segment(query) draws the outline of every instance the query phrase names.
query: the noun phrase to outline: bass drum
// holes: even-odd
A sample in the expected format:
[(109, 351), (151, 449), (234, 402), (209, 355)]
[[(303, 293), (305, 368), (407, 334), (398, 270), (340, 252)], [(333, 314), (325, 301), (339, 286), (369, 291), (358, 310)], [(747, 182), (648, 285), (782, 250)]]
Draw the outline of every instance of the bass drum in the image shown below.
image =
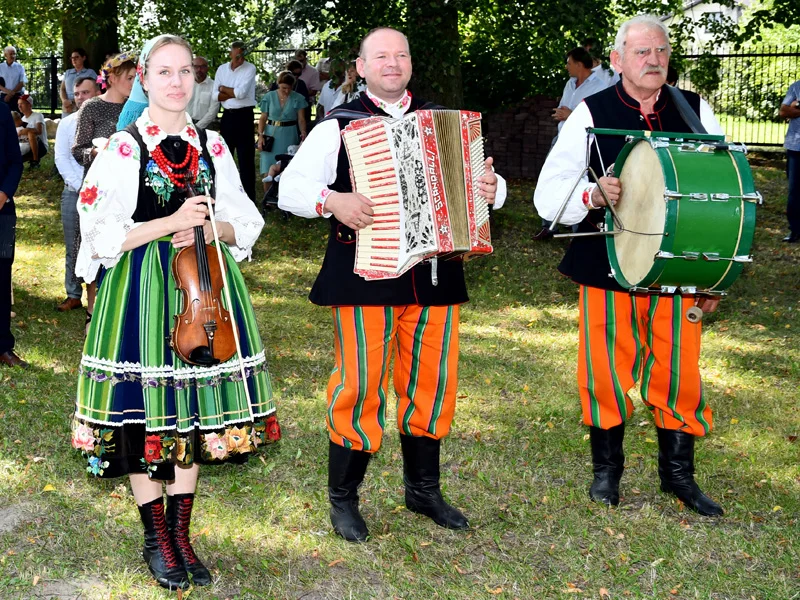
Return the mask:
[(606, 238), (612, 273), (619, 284), (633, 291), (701, 293), (723, 293), (742, 272), (744, 263), (749, 262), (755, 226), (755, 212), (760, 196), (755, 190), (751, 171), (742, 147), (719, 148), (702, 141), (631, 136), (615, 162), (615, 176), (621, 180), (622, 195), (615, 208), (619, 223), (615, 222), (611, 211), (606, 210), (606, 228), (622, 232)]

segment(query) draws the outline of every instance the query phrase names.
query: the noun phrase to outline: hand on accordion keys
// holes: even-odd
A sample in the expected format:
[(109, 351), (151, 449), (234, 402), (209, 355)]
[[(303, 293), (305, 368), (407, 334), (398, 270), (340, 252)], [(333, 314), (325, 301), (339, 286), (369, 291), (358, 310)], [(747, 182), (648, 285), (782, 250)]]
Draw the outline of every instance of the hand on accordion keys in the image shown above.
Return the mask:
[(489, 205), (495, 204), (495, 199), (497, 187), (497, 177), (492, 168), (493, 161), (493, 157), (488, 157), (485, 161), (486, 170), (484, 175), (479, 178), (481, 192)]
[(373, 211), (372, 207), (376, 205), (370, 199), (363, 195), (358, 193), (340, 193), (334, 192), (327, 196), (324, 207), (324, 210), (333, 214), (338, 221), (355, 230), (361, 229), (373, 223)]

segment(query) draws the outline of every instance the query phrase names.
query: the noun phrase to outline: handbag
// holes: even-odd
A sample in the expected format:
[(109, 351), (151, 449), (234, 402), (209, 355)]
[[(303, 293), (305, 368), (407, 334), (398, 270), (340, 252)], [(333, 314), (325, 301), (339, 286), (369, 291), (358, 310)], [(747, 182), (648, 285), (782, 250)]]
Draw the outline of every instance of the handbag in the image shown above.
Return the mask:
[(263, 150), (267, 152), (271, 152), (275, 141), (274, 137), (269, 135), (263, 134)]

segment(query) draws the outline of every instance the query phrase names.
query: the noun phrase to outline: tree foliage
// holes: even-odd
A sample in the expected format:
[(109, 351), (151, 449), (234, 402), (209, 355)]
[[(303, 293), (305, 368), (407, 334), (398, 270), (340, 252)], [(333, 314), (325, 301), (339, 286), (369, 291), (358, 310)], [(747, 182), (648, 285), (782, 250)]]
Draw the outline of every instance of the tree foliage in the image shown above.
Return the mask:
[[(169, 32), (187, 37), (197, 52), (206, 55), (214, 65), (225, 61), (230, 42), (237, 38), (265, 48), (278, 48), (302, 31), (303, 40), (327, 45), (330, 56), (342, 64), (357, 57), (359, 39), (376, 26), (395, 26), (408, 34), (414, 60), (413, 90), (436, 102), (491, 111), (535, 94), (558, 95), (566, 76), (563, 66), (565, 53), (588, 36), (598, 38), (608, 49), (613, 31), (622, 19), (644, 12), (663, 14), (681, 11), (683, 0), (503, 0), (388, 0), (376, 3), (347, 0), (246, 0), (237, 4), (222, 0), (7, 0), (0, 0), (0, 37), (7, 43), (14, 43), (26, 53), (51, 53), (78, 44), (88, 48), (96, 66), (98, 57), (115, 46), (133, 50), (154, 34)], [(743, 27), (706, 17), (703, 25), (717, 39), (739, 44), (763, 39), (772, 28), (800, 23), (800, 3), (796, 0), (766, 0), (753, 6)], [(675, 51), (690, 47), (695, 26), (686, 19), (678, 19), (672, 30)], [(714, 84), (713, 64), (707, 60), (693, 77), (707, 85)], [(718, 5), (733, 6), (738, 0), (718, 0)], [(63, 48), (57, 43), (63, 33)]]

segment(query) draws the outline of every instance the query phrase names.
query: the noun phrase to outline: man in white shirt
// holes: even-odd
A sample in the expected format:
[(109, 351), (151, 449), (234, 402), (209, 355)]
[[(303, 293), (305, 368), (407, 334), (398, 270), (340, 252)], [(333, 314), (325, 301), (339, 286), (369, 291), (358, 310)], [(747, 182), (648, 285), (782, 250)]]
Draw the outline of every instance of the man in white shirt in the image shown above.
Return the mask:
[(4, 50), (5, 61), (0, 64), (0, 77), (3, 81), (0, 85), (0, 99), (8, 103), (12, 110), (21, 95), (25, 93), (24, 89), (24, 85), (28, 82), (24, 67), (18, 62), (16, 62), (16, 49), (12, 46), (7, 46)]
[[(620, 482), (624, 469), (623, 441), (626, 421), (632, 417), (634, 406), (629, 391), (641, 380), (641, 396), (655, 419), (658, 443), (658, 459), (661, 490), (676, 496), (689, 508), (705, 516), (721, 516), (724, 509), (701, 491), (693, 476), (695, 438), (707, 435), (712, 427), (712, 412), (704, 397), (699, 366), (701, 325), (682, 316), (695, 305), (705, 312), (715, 311), (719, 297), (667, 292), (644, 294), (624, 288), (613, 276), (604, 236), (585, 235), (573, 238), (558, 270), (579, 285), (579, 343), (577, 379), (584, 424), (588, 426), (594, 477), (589, 489), (590, 500), (615, 507), (620, 501)], [(543, 166), (534, 194), (535, 207), (544, 218), (555, 219), (566, 196), (571, 193), (559, 221), (566, 225), (579, 224), (579, 233), (597, 233), (605, 219), (606, 200), (597, 185), (602, 185), (611, 204), (621, 201), (622, 181), (604, 172), (616, 160), (625, 143), (625, 136), (594, 132), (591, 147), (588, 128), (680, 132), (693, 131), (665, 81), (671, 50), (668, 31), (659, 18), (642, 14), (621, 25), (611, 57), (615, 69), (622, 74), (621, 83), (585, 98), (571, 114)], [(723, 132), (708, 104), (691, 91), (677, 90), (710, 135)], [(592, 181), (586, 173), (587, 160), (599, 179)]]
[[(558, 107), (553, 112), (553, 117), (558, 123), (558, 132), (560, 133), (565, 122), (571, 113), (583, 99), (606, 88), (606, 81), (592, 69), (592, 56), (583, 48), (577, 47), (567, 52), (566, 63), (566, 68), (570, 76), (564, 88)], [(539, 232), (532, 236), (534, 240), (541, 241), (551, 239), (554, 233), (550, 230), (551, 222), (542, 218), (542, 226)], [(558, 139), (557, 135), (552, 144)]]
[(72, 154), (71, 149), (75, 141), (78, 117), (78, 110), (85, 100), (98, 95), (100, 91), (94, 77), (79, 77), (73, 86), (75, 111), (62, 119), (58, 127), (55, 142), (55, 165), (64, 181), (64, 187), (61, 197), (61, 217), (64, 235), (65, 251), (65, 275), (64, 284), (67, 297), (55, 309), (61, 312), (82, 308), (82, 289), (80, 280), (76, 276), (74, 270), (78, 249), (76, 245), (79, 217), (77, 209), (78, 193), (81, 187), (85, 168), (77, 162)]
[(205, 129), (215, 120), (219, 111), (220, 103), (217, 99), (214, 93), (214, 80), (208, 76), (208, 70), (209, 68), (207, 60), (201, 56), (196, 56), (193, 60), (193, 66), (195, 74), (195, 82), (191, 99), (186, 109), (195, 123), (197, 127)]
[(218, 68), (214, 81), (212, 97), (218, 100), (224, 109), (221, 121), (220, 133), (232, 153), (236, 154), (242, 186), (249, 197), (255, 202), (255, 136), (254, 119), (256, 67), (245, 61), (245, 44), (238, 41), (232, 44), (230, 54), (230, 63), (225, 63)]
[[(49, 148), (46, 128), (43, 115), (33, 111), (31, 99), (29, 95), (21, 95), (18, 101), (19, 110), (22, 114), (23, 129), (18, 133), (23, 134), (27, 134), (28, 140), (28, 151), (23, 153), (23, 162), (30, 161), (30, 169), (38, 168), (40, 159), (47, 153)], [(22, 143), (19, 149), (23, 150)]]
[[(411, 95), (406, 88), (413, 69), (406, 37), (392, 28), (376, 28), (363, 39), (356, 67), (367, 83), (365, 95), (336, 109), (311, 132), (281, 177), (279, 208), (307, 218), (329, 218), (330, 232), (325, 258), (309, 298), (315, 304), (331, 307), (333, 314), (336, 365), (328, 385), (328, 417), (329, 445), (328, 488), (331, 522), (336, 533), (349, 541), (366, 541), (369, 531), (358, 509), (358, 487), (364, 477), (369, 459), (380, 447), (387, 394), (389, 361), (395, 352), (394, 383), (399, 396), (398, 421), (404, 465), (405, 501), (409, 510), (426, 515), (443, 528), (464, 529), (469, 526), (466, 516), (443, 499), (440, 488), (440, 442), (448, 433), (455, 409), (457, 386), (459, 305), (468, 299), (461, 260), (419, 263), (398, 278), (367, 281), (354, 273), (356, 232), (373, 223), (375, 204), (365, 196), (352, 191), (349, 160), (341, 142), (341, 129), (354, 119), (376, 115), (399, 118), (410, 112), (435, 106)], [(505, 202), (506, 183), (492, 172), (492, 159), (486, 159), (486, 172), (478, 185), (488, 202), (498, 208)]]
[(590, 37), (583, 40), (582, 47), (592, 56), (592, 72), (596, 74), (598, 78), (605, 82), (607, 87), (614, 86), (620, 79), (619, 73), (611, 69), (606, 69), (602, 63), (603, 57), (600, 52), (601, 47), (599, 42), (596, 38)]
[(592, 68), (592, 57), (584, 48), (576, 47), (567, 53), (566, 62), (566, 68), (570, 76), (569, 80), (566, 82), (558, 108), (554, 110), (553, 117), (558, 123), (558, 131), (560, 132), (567, 118), (582, 100), (589, 96), (606, 88), (606, 82), (602, 80)]

